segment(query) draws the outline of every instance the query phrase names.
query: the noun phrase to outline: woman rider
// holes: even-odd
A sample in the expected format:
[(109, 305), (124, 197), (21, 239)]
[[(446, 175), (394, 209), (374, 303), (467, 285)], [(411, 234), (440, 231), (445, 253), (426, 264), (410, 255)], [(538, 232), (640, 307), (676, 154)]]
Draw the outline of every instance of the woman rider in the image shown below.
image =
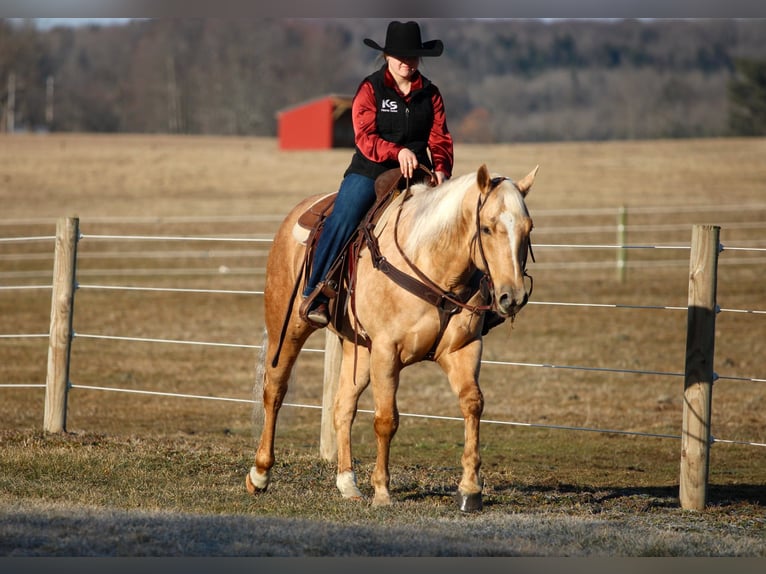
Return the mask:
[(439, 57), (444, 49), (441, 40), (421, 41), (421, 32), (418, 23), (392, 21), (388, 26), (384, 47), (369, 39), (363, 40), (366, 45), (382, 52), (385, 64), (362, 81), (352, 102), (352, 116), (355, 138), (355, 151), (340, 186), (333, 210), (326, 220), (315, 250), (312, 272), (305, 286), (301, 317), (318, 327), (325, 327), (329, 321), (327, 297), (321, 290), (323, 280), (338, 255), (376, 199), (374, 182), (377, 176), (392, 168), (398, 167), (404, 177), (411, 178), (418, 165), (423, 165), (434, 173), (437, 185), (451, 176), (454, 159), (452, 138), (447, 126), (443, 100), (438, 88), (418, 71), (421, 57)]

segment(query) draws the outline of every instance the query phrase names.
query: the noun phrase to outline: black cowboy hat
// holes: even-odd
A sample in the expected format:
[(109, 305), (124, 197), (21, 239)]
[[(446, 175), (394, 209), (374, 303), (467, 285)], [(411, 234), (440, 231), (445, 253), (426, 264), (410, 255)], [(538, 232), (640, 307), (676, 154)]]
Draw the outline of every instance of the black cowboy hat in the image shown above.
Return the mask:
[(396, 57), (437, 57), (441, 55), (443, 50), (443, 44), (441, 40), (432, 40), (422, 43), (420, 28), (417, 22), (412, 21), (404, 23), (397, 21), (391, 21), (388, 26), (385, 47), (381, 46), (369, 38), (364, 39), (364, 43), (368, 46)]

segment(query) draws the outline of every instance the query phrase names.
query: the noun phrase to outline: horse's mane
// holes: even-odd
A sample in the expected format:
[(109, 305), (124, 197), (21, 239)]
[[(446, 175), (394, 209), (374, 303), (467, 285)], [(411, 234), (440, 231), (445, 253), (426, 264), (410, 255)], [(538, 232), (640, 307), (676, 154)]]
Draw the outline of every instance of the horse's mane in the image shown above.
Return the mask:
[(423, 184), (411, 187), (412, 195), (404, 204), (403, 213), (404, 218), (409, 228), (409, 233), (403, 247), (408, 256), (414, 257), (418, 251), (433, 245), (437, 242), (448, 241), (452, 232), (456, 230), (455, 224), (458, 218), (463, 198), (467, 190), (476, 180), (476, 172), (450, 179), (436, 187), (429, 187)]

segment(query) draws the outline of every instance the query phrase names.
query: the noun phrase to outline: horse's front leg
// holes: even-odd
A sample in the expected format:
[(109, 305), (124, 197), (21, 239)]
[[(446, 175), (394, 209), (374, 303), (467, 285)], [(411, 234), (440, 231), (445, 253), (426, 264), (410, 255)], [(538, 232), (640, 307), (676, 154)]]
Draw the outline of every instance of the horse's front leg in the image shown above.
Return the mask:
[(377, 454), (375, 467), (371, 477), (371, 482), (374, 489), (373, 505), (380, 506), (391, 504), (389, 489), (390, 479), (389, 466), (390, 444), (398, 428), (399, 420), (399, 414), (396, 399), (396, 393), (398, 388), (400, 367), (394, 355), (390, 353), (379, 353), (373, 353), (371, 360), (371, 377), (375, 404), (374, 427), (376, 438)]
[(447, 375), (451, 386), (459, 399), (460, 408), (464, 418), (465, 436), (464, 449), (461, 461), (463, 469), (462, 477), (459, 483), (456, 498), (460, 510), (468, 512), (481, 510), (483, 481), (480, 472), (481, 463), (480, 448), (480, 421), (484, 404), (483, 395), (478, 383), (482, 345), (481, 340), (477, 340), (457, 351), (441, 356), (437, 361)]
[(337, 448), (337, 470), (336, 485), (343, 497), (353, 499), (362, 499), (362, 494), (357, 485), (356, 478), (353, 468), (351, 437), (351, 430), (356, 415), (359, 398), (370, 382), (370, 369), (369, 352), (364, 346), (356, 347), (351, 341), (343, 341), (343, 357), (336, 396), (334, 404), (334, 427), (336, 432)]

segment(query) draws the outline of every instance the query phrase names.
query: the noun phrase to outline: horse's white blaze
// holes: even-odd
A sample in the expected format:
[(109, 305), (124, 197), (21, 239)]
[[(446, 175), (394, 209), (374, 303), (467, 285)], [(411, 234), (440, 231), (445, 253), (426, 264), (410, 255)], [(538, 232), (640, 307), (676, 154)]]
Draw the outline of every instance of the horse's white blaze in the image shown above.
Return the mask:
[(519, 275), (523, 274), (520, 257), (521, 257), (520, 248), (520, 236), (515, 227), (515, 221), (513, 215), (509, 213), (504, 213), (500, 216), (499, 220), (505, 227), (507, 231), (507, 236), (515, 273)]
[(344, 498), (362, 498), (362, 494), (357, 486), (355, 474), (353, 471), (346, 471), (338, 474), (336, 478), (336, 485)]
[[(517, 253), (518, 248), (517, 241), (518, 238), (515, 232), (513, 215), (509, 213), (502, 213), (498, 220), (506, 227), (509, 244), (510, 252), (514, 254)], [(518, 262), (514, 258), (514, 264), (518, 266)]]
[(268, 486), (270, 478), (270, 471), (268, 471), (263, 474), (259, 474), (255, 466), (252, 466), (249, 473), (250, 480), (254, 486), (258, 489), (263, 490)]
[[(506, 196), (505, 203), (507, 210), (500, 215), (500, 220), (506, 228), (508, 235), (509, 245), (511, 253), (515, 255), (513, 259), (517, 273), (522, 274), (524, 270), (521, 267), (521, 259), (523, 255), (520, 250), (521, 248), (520, 241), (521, 235), (516, 228), (516, 221), (514, 214), (518, 215), (522, 224), (529, 216), (526, 206), (520, 194), (513, 193)], [(515, 203), (515, 206), (511, 204)]]

